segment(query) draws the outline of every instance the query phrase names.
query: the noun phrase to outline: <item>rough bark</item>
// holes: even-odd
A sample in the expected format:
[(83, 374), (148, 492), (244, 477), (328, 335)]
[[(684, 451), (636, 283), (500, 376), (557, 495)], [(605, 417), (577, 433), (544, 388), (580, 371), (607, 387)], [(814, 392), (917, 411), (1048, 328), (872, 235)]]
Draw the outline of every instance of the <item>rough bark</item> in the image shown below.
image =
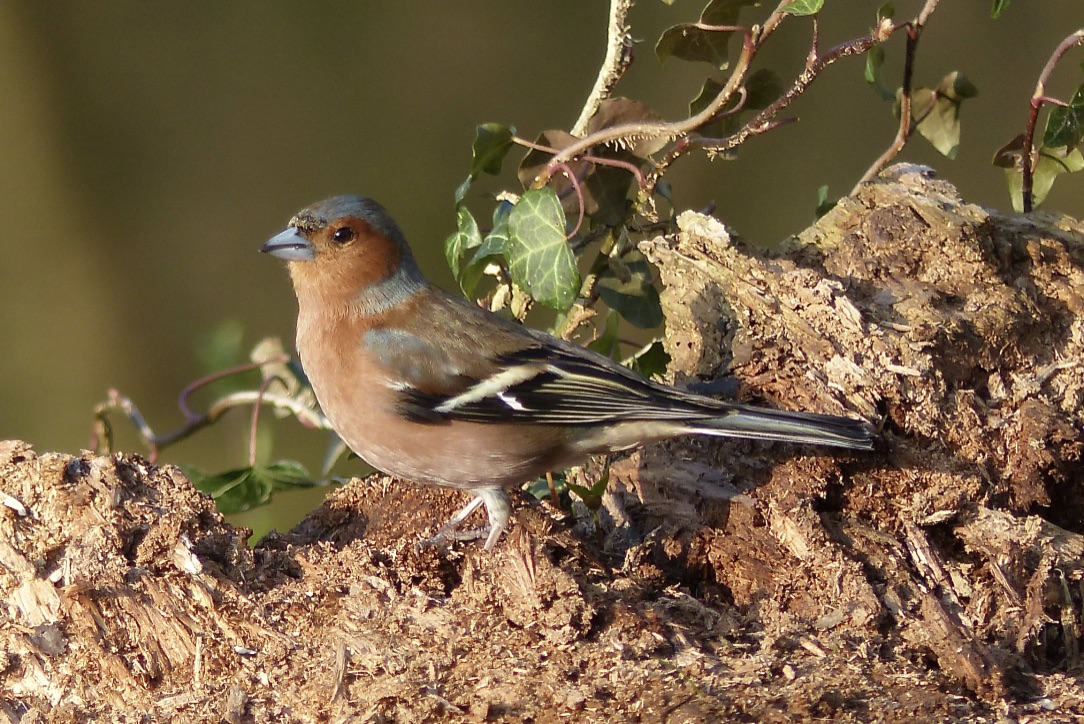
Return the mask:
[(462, 502), (457, 494), (377, 477), (350, 482), (289, 534), (272, 534), (254, 549), (175, 468), (151, 466), (137, 456), (39, 455), (20, 442), (0, 443), (0, 711), (13, 721), (380, 721), (601, 719), (695, 721), (729, 718), (787, 721), (821, 717), (855, 721), (1005, 717), (1062, 720), (1084, 716), (1080, 656), (1084, 547), (1084, 226), (1049, 214), (1009, 218), (964, 203), (950, 185), (915, 167), (896, 167), (774, 253), (736, 242), (715, 220), (689, 213), (680, 217), (681, 234), (643, 244), (662, 272), (672, 370), (680, 383), (733, 377), (742, 399), (822, 412), (854, 412), (882, 424), (878, 451), (854, 455), (729, 441), (682, 440), (646, 448), (614, 462), (597, 525), (570, 524), (541, 504), (522, 502), (513, 531), (492, 555), (471, 544), (442, 549), (414, 547)]

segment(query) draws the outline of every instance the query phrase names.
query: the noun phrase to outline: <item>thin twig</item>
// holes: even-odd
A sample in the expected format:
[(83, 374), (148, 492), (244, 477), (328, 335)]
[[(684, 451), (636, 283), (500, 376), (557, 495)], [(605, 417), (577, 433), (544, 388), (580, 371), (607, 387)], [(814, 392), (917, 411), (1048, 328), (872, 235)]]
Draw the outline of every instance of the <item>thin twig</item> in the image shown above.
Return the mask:
[(605, 57), (593, 87), (578, 118), (571, 131), (572, 136), (580, 137), (585, 134), (590, 120), (597, 111), (602, 101), (608, 98), (613, 88), (626, 71), (632, 60), (632, 39), (626, 19), (635, 0), (611, 0), (607, 32), (607, 45)]
[(252, 408), (250, 424), (249, 445), (249, 463), (250, 467), (256, 467), (257, 449), (257, 434), (259, 414), (264, 396), (269, 386), (279, 380), (275, 377), (268, 377), (262, 381), (257, 391), (257, 396)]
[(188, 398), (202, 387), (230, 376), (258, 369), (270, 364), (284, 364), (290, 361), (289, 355), (280, 355), (263, 361), (247, 363), (216, 372), (197, 379), (185, 387), (181, 392), (178, 399), (178, 406), (187, 421), (199, 417), (197, 413), (192, 412), (188, 405)]
[[(600, 130), (585, 137), (556, 154), (537, 177), (532, 185), (537, 188), (546, 185), (558, 164), (579, 156), (595, 145), (646, 138), (679, 139), (714, 119), (725, 107), (735, 92), (742, 88), (751, 63), (760, 46), (775, 31), (786, 15), (784, 8), (793, 0), (782, 0), (762, 25), (752, 30), (738, 26), (703, 26), (714, 31), (741, 32), (743, 36), (742, 50), (727, 81), (714, 100), (699, 113), (684, 120), (670, 123), (633, 123), (614, 126)], [(641, 191), (649, 191), (655, 184), (641, 184)]]
[(581, 227), (585, 217), (585, 211), (586, 201), (581, 184), (572, 169), (568, 164), (562, 163), (559, 167), (565, 174), (573, 188), (577, 197), (578, 213), (578, 217), (577, 222), (573, 230), (566, 235), (566, 240), (575, 237)]
[[(626, 161), (590, 155), (582, 155), (578, 158), (587, 163), (620, 168), (625, 170), (635, 177), (639, 186), (643, 188), (647, 182), (640, 168), (634, 164)], [(554, 155), (559, 153), (558, 149), (533, 142), (518, 136), (512, 136), (512, 142), (525, 147)]]
[(745, 28), (727, 26), (729, 30), (744, 32), (744, 39), (742, 51), (727, 82), (713, 101), (700, 112), (682, 121), (670, 123), (634, 123), (622, 124), (602, 129), (583, 138), (558, 152), (536, 178), (532, 185), (537, 188), (546, 184), (559, 164), (575, 158), (594, 146), (620, 141), (627, 141), (643, 138), (659, 138), (676, 139), (711, 121), (725, 106), (731, 97), (743, 83), (756, 49), (751, 32)]
[(792, 120), (774, 121), (775, 117), (801, 95), (823, 70), (838, 60), (865, 52), (888, 37), (896, 28), (876, 32), (866, 36), (839, 44), (818, 57), (816, 51), (816, 27), (815, 23), (813, 50), (807, 57), (804, 69), (788, 90), (735, 133), (724, 139), (682, 139), (658, 164), (647, 177), (649, 188), (653, 187), (673, 161), (694, 148), (710, 147), (713, 151), (720, 153), (733, 149), (745, 142), (750, 137), (762, 134)]
[(884, 169), (903, 149), (918, 123), (912, 121), (913, 80), (914, 64), (918, 42), (926, 22), (938, 4), (938, 0), (927, 0), (927, 2), (913, 21), (901, 25), (907, 29), (907, 39), (902, 84), (900, 108), (900, 117), (896, 135), (888, 148), (871, 165), (856, 184), (851, 193), (855, 193), (859, 185), (872, 179)]
[(1051, 74), (1063, 55), (1071, 48), (1084, 42), (1084, 27), (1067, 36), (1057, 47), (1044, 66), (1039, 76), (1030, 102), (1029, 115), (1024, 137), (1022, 160), (1022, 200), (1024, 214), (1033, 210), (1033, 179), (1034, 167), (1037, 162), (1039, 149), (1033, 147), (1038, 116), (1043, 102), (1049, 100), (1045, 94), (1045, 88)]
[(307, 427), (318, 429), (330, 429), (330, 425), (322, 413), (307, 406), (293, 397), (257, 391), (240, 391), (220, 398), (202, 415), (193, 413), (183, 426), (164, 434), (156, 434), (132, 401), (115, 390), (110, 390), (109, 399), (95, 408), (96, 429), (92, 445), (98, 451), (103, 439), (107, 445), (106, 453), (112, 450), (112, 429), (108, 422), (108, 412), (119, 409), (136, 427), (144, 444), (148, 449), (150, 462), (155, 462), (160, 449), (184, 439), (203, 428), (217, 421), (224, 413), (236, 407), (259, 404), (286, 410)]

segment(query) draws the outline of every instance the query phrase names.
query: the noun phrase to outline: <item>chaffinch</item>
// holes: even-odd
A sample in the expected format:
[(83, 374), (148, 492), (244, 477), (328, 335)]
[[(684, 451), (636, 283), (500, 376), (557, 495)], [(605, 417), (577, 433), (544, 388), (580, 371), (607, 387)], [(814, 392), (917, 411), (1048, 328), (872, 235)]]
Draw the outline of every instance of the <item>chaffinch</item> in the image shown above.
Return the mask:
[[(579, 346), (517, 324), (430, 284), (422, 275), (398, 226), (377, 202), (356, 196), (339, 196), (316, 203), (295, 215), (286, 229), (265, 243), (260, 250), (286, 261), (299, 306), (296, 342), (300, 358), (323, 412), (345, 443), (368, 463), (389, 474), (418, 482), (467, 490), (475, 496), (438, 534), (437, 538), (488, 536), (484, 547), (490, 551), (511, 519), (511, 507), (505, 489), (585, 460), (589, 455), (621, 450), (679, 435), (693, 434), (805, 443), (860, 449), (872, 448), (871, 430), (863, 421), (842, 417), (757, 408), (714, 399), (652, 382), (607, 358)], [(457, 534), (456, 527), (481, 504), (489, 517), (489, 529)]]

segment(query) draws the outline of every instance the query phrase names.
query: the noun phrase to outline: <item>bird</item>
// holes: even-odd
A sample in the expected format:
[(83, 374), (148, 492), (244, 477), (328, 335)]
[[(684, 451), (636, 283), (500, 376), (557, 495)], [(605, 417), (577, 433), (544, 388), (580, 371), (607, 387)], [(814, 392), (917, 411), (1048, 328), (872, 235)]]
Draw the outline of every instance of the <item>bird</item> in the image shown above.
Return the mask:
[[(812, 444), (862, 450), (873, 448), (872, 428), (862, 419), (757, 407), (709, 397), (646, 379), (621, 364), (581, 346), (519, 324), (433, 284), (424, 277), (398, 225), (381, 205), (368, 198), (344, 194), (320, 201), (298, 212), (283, 230), (261, 245), (260, 250), (286, 262), (298, 305), (295, 347), (323, 414), (346, 445), (377, 470), (408, 481), (469, 491), (474, 497), (442, 527), (432, 541), (485, 537), (484, 550), (492, 550), (512, 517), (507, 491), (548, 473), (582, 463), (592, 454), (611, 453), (682, 435), (700, 435)], [(459, 525), (484, 504), (489, 526), (473, 531), (459, 531)]]

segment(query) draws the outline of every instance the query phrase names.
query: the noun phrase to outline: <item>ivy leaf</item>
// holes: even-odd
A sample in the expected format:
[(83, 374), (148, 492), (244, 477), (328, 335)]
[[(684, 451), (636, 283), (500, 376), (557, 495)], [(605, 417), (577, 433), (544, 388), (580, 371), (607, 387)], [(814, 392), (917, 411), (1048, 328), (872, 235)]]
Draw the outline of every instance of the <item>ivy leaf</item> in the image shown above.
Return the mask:
[(706, 30), (693, 24), (679, 24), (664, 31), (655, 46), (656, 55), (661, 63), (671, 56), (684, 60), (695, 62), (707, 62), (721, 70), (728, 66), (727, 47), (732, 31), (716, 31)]
[(633, 176), (624, 169), (599, 165), (581, 184), (585, 197), (585, 211), (595, 223), (613, 227), (619, 226), (626, 216), (629, 209), (628, 191), (633, 182)]
[(620, 345), (618, 335), (620, 316), (611, 310), (607, 315), (601, 334), (585, 346), (589, 349), (612, 359), (619, 359)]
[[(757, 71), (750, 75), (745, 84), (746, 98), (742, 111), (756, 111), (765, 109), (780, 96), (783, 91), (782, 79), (772, 70), (765, 68)], [(741, 125), (740, 112), (718, 118), (699, 128), (698, 132), (703, 136), (715, 138), (726, 137), (737, 131)], [(701, 112), (715, 100), (724, 87), (724, 82), (713, 78), (708, 78), (704, 82), (698, 95), (689, 105), (690, 116)], [(732, 110), (740, 98), (735, 93), (720, 112), (720, 116)]]
[[(736, 113), (713, 120), (697, 129), (697, 133), (710, 138), (724, 138), (737, 131), (741, 124)], [(724, 86), (719, 80), (709, 77), (704, 82), (698, 95), (689, 103), (689, 112), (690, 116), (700, 113), (716, 99)], [(733, 109), (738, 99), (737, 94), (731, 98), (720, 112), (722, 114)]]
[(512, 146), (512, 139), (516, 132), (514, 127), (496, 123), (486, 123), (476, 126), (476, 133), (472, 148), (473, 154), (471, 173), (472, 177), (477, 177), (480, 172), (495, 175), (500, 173), (504, 157)]
[(458, 279), (460, 275), (461, 258), (466, 251), (477, 247), (483, 242), (477, 223), (467, 207), (460, 204), (457, 208), (457, 230), (446, 239), (444, 247), (445, 255), (449, 266), (454, 276)]
[(1024, 134), (1019, 134), (997, 150), (992, 160), (992, 165), (1007, 169), (1015, 169), (1019, 171), (1021, 168), (1025, 137)]
[(463, 269), (459, 280), (461, 288), (468, 297), (473, 297), (486, 268), (495, 258), (507, 256), (509, 236), (508, 217), (513, 206), (509, 201), (501, 201), (494, 210), (493, 219), (494, 226), (478, 246), (470, 260)]
[(768, 68), (761, 68), (750, 75), (745, 84), (747, 95), (743, 110), (763, 110), (777, 100), (783, 94), (783, 81), (776, 72)]
[(196, 488), (212, 497), (223, 514), (230, 515), (269, 503), (275, 492), (292, 489), (316, 487), (321, 484), (310, 478), (302, 465), (292, 461), (279, 461), (266, 466), (248, 466), (211, 475), (195, 468), (185, 468), (184, 471)]
[(454, 193), (454, 199), (456, 206), (459, 206), (469, 191), (474, 179), (473, 175), (469, 175), (456, 189)]
[(789, 14), (797, 16), (804, 16), (817, 14), (822, 8), (823, 4), (823, 0), (795, 0), (783, 8), (783, 11)]
[(702, 12), (699, 19), (702, 24), (709, 25), (733, 25), (737, 24), (742, 7), (759, 5), (760, 0), (711, 0)]
[(555, 192), (549, 187), (526, 191), (509, 214), (508, 263), (513, 281), (541, 304), (561, 312), (567, 311), (575, 300), (580, 287), (580, 277), (574, 255), (566, 239), (564, 213)]
[(881, 96), (882, 100), (892, 100), (896, 97), (896, 93), (884, 82), (880, 75), (880, 71), (885, 59), (885, 52), (883, 46), (879, 45), (874, 45), (866, 54), (866, 62), (864, 75), (866, 82), (872, 86), (877, 93)]
[[(626, 196), (633, 177), (623, 169), (596, 165), (580, 158), (569, 161), (568, 166), (580, 181), (580, 186), (584, 196), (584, 211), (600, 224), (615, 225), (623, 219), (628, 205)], [(530, 188), (534, 180), (553, 156), (549, 153), (532, 150), (522, 160), (518, 173), (519, 179), (525, 188)], [(558, 194), (566, 214), (578, 213), (580, 201), (569, 180), (563, 173), (556, 173), (549, 184)], [(551, 130), (541, 133), (535, 143), (560, 150), (580, 140), (564, 131)], [(640, 160), (627, 151), (608, 148), (596, 149), (595, 155), (616, 159), (639, 165)]]
[[(529, 189), (538, 175), (547, 164), (552, 157), (551, 153), (535, 149), (531, 149), (523, 158), (517, 172), (518, 177), (525, 189)], [(566, 131), (558, 130), (548, 130), (539, 134), (534, 143), (541, 146), (545, 146), (559, 151), (580, 140)], [(574, 159), (570, 165), (576, 173), (585, 168), (585, 164), (581, 161)]]
[(832, 210), (839, 200), (829, 199), (828, 195), (829, 185), (821, 185), (817, 191), (817, 205), (815, 211), (816, 218), (819, 219)]
[[(1040, 148), (1033, 173), (1032, 192), (1033, 207), (1039, 206), (1046, 198), (1057, 176), (1063, 173), (1072, 173), (1084, 170), (1084, 157), (1078, 148), (1070, 150), (1065, 147), (1051, 148), (1044, 147)], [(1020, 214), (1023, 210), (1022, 182), (1023, 176), (1019, 170), (1007, 169), (1009, 188), (1014, 210)]]
[(1072, 148), (1079, 144), (1084, 134), (1084, 85), (1080, 85), (1076, 92), (1067, 106), (1054, 107), (1048, 115), (1042, 143), (1044, 147), (1055, 148), (1064, 146)]
[(713, 0), (703, 10), (698, 24), (687, 23), (676, 25), (663, 32), (655, 46), (656, 55), (661, 63), (671, 56), (694, 62), (708, 62), (720, 69), (727, 68), (727, 47), (732, 31), (718, 31), (705, 29), (701, 26), (721, 26), (736, 25), (742, 6), (757, 5), (758, 0)]
[[(602, 101), (597, 111), (590, 119), (587, 130), (588, 134), (610, 127), (631, 123), (644, 123), (648, 124), (660, 122), (661, 118), (645, 103), (627, 98), (614, 98)], [(661, 150), (669, 140), (664, 137), (648, 137), (634, 142), (626, 149), (639, 158), (645, 158)]]
[[(959, 116), (961, 104), (965, 99), (974, 97), (979, 93), (974, 85), (955, 70), (946, 76), (935, 90), (921, 88), (914, 91), (912, 98), (912, 116), (918, 120), (917, 130), (924, 137), (941, 153), (948, 158), (954, 158), (958, 149), (960, 136), (960, 125)], [(899, 116), (899, 106), (903, 89), (897, 92), (896, 115)]]
[(610, 264), (599, 276), (596, 287), (603, 302), (635, 326), (639, 328), (653, 328), (662, 324), (663, 316), (658, 292), (652, 284), (653, 272), (649, 263), (639, 251), (633, 250), (620, 259), (611, 259)]
[(661, 340), (656, 339), (638, 350), (632, 357), (625, 361), (625, 364), (646, 378), (651, 378), (665, 373), (671, 359)]
[(331, 431), (329, 437), (328, 446), (326, 450), (322, 462), (321, 473), (324, 477), (328, 476), (335, 465), (339, 460), (345, 457), (357, 457), (356, 455), (337, 434)]

